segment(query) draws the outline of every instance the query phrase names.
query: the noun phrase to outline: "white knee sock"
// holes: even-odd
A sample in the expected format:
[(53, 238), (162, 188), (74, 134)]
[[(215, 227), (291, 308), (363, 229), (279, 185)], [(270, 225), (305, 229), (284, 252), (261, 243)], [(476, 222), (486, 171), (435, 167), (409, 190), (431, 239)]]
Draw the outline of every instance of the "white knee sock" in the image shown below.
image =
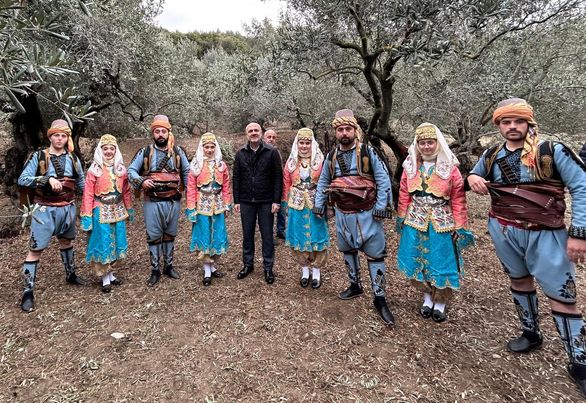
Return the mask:
[(113, 272), (109, 272), (109, 281), (112, 282), (115, 280), (116, 280), (116, 278), (113, 274)]
[(423, 305), (431, 308), (431, 307), (435, 306), (434, 305), (431, 294), (429, 293), (424, 293), (424, 300)]
[(437, 303), (437, 301), (434, 305), (434, 310), (437, 310), (443, 313), (445, 309), (446, 305), (445, 303)]
[(320, 279), (320, 269), (314, 267), (312, 270), (312, 279), (317, 280), (319, 283)]
[(110, 273), (108, 273), (102, 276), (102, 285), (105, 286), (110, 285), (111, 282), (110, 277)]
[(305, 266), (303, 266), (302, 269), (302, 278), (309, 278), (309, 267)]
[(204, 277), (211, 277), (211, 265), (208, 263), (204, 263), (203, 268), (204, 266)]
[(217, 270), (216, 269), (213, 263), (208, 264), (210, 265), (211, 269), (211, 273), (213, 273)]

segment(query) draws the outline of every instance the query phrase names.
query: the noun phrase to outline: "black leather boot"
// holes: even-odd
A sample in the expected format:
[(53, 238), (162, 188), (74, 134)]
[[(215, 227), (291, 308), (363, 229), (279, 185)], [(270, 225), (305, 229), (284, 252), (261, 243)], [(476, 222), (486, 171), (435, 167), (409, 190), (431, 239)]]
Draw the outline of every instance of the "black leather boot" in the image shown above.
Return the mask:
[(161, 272), (158, 270), (153, 270), (151, 271), (151, 275), (149, 278), (147, 282), (147, 285), (150, 287), (154, 286), (159, 280), (161, 275)]
[(237, 279), (242, 279), (246, 277), (251, 273), (253, 272), (254, 268), (251, 266), (245, 266), (238, 272), (237, 277)]
[(392, 313), (388, 307), (385, 297), (379, 297), (375, 297), (373, 303), (383, 321), (388, 325), (394, 325), (394, 317)]
[(543, 342), (543, 338), (541, 332), (533, 332), (528, 330), (524, 330), (521, 336), (511, 340), (507, 344), (507, 349), (512, 352), (517, 353), (527, 353), (540, 348)]
[(180, 279), (180, 276), (178, 272), (174, 269), (172, 265), (168, 265), (170, 266), (166, 266), (163, 272), (165, 275), (171, 278), (176, 279)]
[(269, 270), (265, 270), (265, 280), (267, 284), (273, 284), (275, 280), (274, 274), (272, 269), (267, 269)]
[(24, 292), (22, 297), (21, 304), (21, 309), (26, 312), (30, 312), (34, 310), (34, 297), (32, 289)]
[(357, 297), (362, 294), (363, 294), (363, 290), (361, 286), (359, 284), (355, 283), (351, 283), (349, 287), (344, 291), (339, 294), (339, 298), (343, 300), (348, 300)]
[(86, 282), (83, 278), (79, 277), (75, 272), (67, 275), (66, 279), (67, 283), (75, 285), (84, 285), (87, 283)]

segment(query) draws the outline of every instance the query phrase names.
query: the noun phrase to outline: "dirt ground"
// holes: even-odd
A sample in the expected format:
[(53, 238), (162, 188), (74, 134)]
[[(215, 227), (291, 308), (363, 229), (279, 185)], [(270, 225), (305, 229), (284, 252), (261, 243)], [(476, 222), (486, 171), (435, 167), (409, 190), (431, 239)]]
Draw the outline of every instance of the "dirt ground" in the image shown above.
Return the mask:
[[(76, 251), (79, 273), (92, 280), (88, 286), (78, 287), (67, 285), (55, 242), (43, 255), (35, 290), (37, 310), (27, 315), (18, 307), (22, 290), (21, 265), (27, 251), (27, 235), (1, 240), (0, 259), (5, 269), (0, 277), (0, 401), (82, 402), (87, 401), (138, 402), (178, 401), (241, 402), (350, 402), (574, 402), (582, 399), (564, 371), (567, 359), (550, 315), (548, 303), (541, 293), (541, 322), (545, 338), (543, 349), (529, 355), (512, 355), (505, 350), (506, 341), (519, 331), (507, 280), (494, 253), (485, 225), (487, 200), (469, 194), (470, 213), (478, 245), (465, 253), (466, 263), (464, 285), (449, 308), (447, 321), (439, 325), (416, 314), (421, 298), (395, 269), (396, 236), (389, 221), (386, 226), (388, 249), (387, 292), (398, 323), (392, 330), (384, 326), (375, 312), (369, 287), (362, 297), (349, 301), (338, 300), (337, 294), (348, 285), (341, 255), (333, 245), (321, 289), (299, 287), (299, 271), (283, 241), (276, 242), (275, 284), (268, 286), (262, 276), (259, 241), (257, 245), (257, 270), (243, 281), (235, 278), (241, 266), (241, 229), (238, 215), (228, 218), (231, 248), (218, 267), (227, 275), (206, 288), (202, 284), (202, 270), (188, 250), (191, 226), (182, 216), (175, 257), (176, 265), (183, 277), (178, 281), (163, 277), (154, 289), (146, 286), (149, 269), (140, 201), (136, 203), (138, 219), (129, 226), (130, 256), (121, 263), (117, 273), (125, 284), (104, 295), (84, 258), (85, 234), (78, 236)], [(126, 162), (144, 141), (134, 140), (123, 144)], [(192, 154), (196, 140), (182, 142)], [(578, 306), (584, 311), (585, 293), (581, 292)], [(125, 333), (119, 341), (110, 336), (113, 332)], [(367, 278), (366, 264), (362, 261), (363, 280)], [(335, 246), (333, 222), (329, 228)], [(582, 269), (578, 283), (585, 283)]]

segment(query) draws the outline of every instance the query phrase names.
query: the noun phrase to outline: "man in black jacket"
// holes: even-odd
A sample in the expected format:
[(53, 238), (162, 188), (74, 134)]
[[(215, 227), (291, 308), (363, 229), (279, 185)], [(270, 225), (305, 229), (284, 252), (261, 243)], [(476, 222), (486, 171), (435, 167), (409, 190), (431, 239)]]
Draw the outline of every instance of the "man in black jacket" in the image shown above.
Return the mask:
[(273, 231), (274, 213), (279, 212), (282, 188), (282, 164), (280, 156), (277, 150), (262, 141), (262, 129), (258, 123), (250, 123), (245, 130), (248, 140), (247, 144), (236, 153), (233, 170), (233, 186), (234, 210), (241, 213), (243, 237), (243, 269), (237, 274), (237, 279), (243, 279), (254, 270), (254, 254), (255, 248), (254, 241), (257, 216), (262, 240), (263, 263), (266, 282), (271, 285), (274, 281), (273, 267), (274, 259), (274, 248)]

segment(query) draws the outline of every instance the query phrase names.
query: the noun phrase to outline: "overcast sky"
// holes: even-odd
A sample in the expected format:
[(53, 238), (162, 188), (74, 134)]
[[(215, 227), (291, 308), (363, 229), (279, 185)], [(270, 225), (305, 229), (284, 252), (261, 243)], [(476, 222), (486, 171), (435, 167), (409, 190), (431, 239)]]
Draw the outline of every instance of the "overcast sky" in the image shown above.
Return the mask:
[(157, 19), (157, 23), (162, 27), (173, 31), (177, 30), (182, 32), (199, 31), (234, 31), (243, 33), (243, 23), (250, 24), (253, 18), (261, 20), (267, 17), (274, 21), (278, 21), (279, 10), (283, 7), (284, 2), (277, 0), (271, 0), (265, 1), (255, 0), (165, 0), (163, 12)]

